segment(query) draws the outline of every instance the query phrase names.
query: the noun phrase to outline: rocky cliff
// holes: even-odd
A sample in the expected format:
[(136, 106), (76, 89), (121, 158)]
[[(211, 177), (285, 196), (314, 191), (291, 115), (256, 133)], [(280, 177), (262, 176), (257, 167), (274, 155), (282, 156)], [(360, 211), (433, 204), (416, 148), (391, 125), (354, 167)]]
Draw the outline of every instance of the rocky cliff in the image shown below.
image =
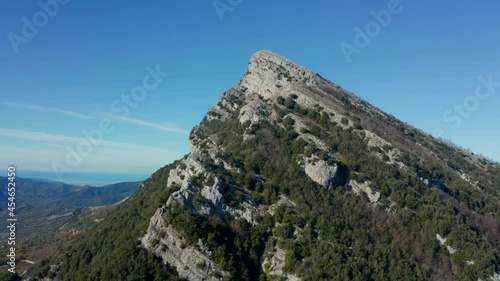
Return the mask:
[[(289, 60), (269, 51), (260, 51), (252, 57), (240, 81), (234, 88), (227, 90), (190, 135), (191, 152), (182, 159), (158, 171), (127, 201), (123, 209), (99, 226), (95, 233), (105, 232), (111, 235), (102, 242), (92, 242), (91, 236), (73, 249), (67, 261), (62, 262), (60, 276), (90, 276), (83, 272), (92, 264), (92, 276), (118, 276), (107, 263), (117, 255), (127, 255), (118, 243), (110, 242), (116, 249), (114, 254), (93, 251), (89, 254), (84, 250), (89, 244), (110, 241), (125, 241), (123, 234), (112, 232), (122, 224), (134, 229), (133, 236), (141, 245), (131, 244), (137, 255), (144, 255), (143, 249), (156, 258), (148, 257), (149, 271), (140, 276), (154, 276), (163, 265), (176, 270), (164, 269), (156, 280), (176, 275), (189, 280), (495, 280), (500, 272), (500, 195), (500, 166), (458, 147), (435, 138), (395, 118), (317, 74)], [(85, 257), (86, 263), (72, 262), (75, 256)], [(146, 205), (148, 211), (138, 211)], [(116, 261), (118, 267), (126, 261)], [(81, 275), (70, 275), (74, 270)]]
[[(318, 122), (328, 122), (359, 137), (367, 146), (374, 156), (384, 163), (395, 165), (400, 174), (411, 173), (417, 176), (417, 171), (410, 171), (402, 157), (401, 148), (408, 149), (408, 142), (417, 147), (423, 161), (442, 159), (430, 149), (434, 146), (442, 144), (425, 133), (399, 121), (311, 71), (289, 60), (269, 51), (260, 51), (253, 56), (239, 84), (225, 93), (217, 104), (210, 109), (204, 121), (191, 132), (190, 142), (192, 151), (169, 175), (167, 186), (178, 186), (178, 191), (174, 192), (152, 218), (147, 232), (142, 241), (144, 246), (162, 257), (164, 261), (175, 266), (180, 274), (190, 280), (215, 280), (213, 276), (223, 277), (229, 275), (210, 260), (210, 252), (206, 248), (200, 238), (198, 251), (191, 246), (181, 249), (181, 235), (170, 226), (162, 214), (174, 207), (190, 210), (201, 216), (214, 216), (234, 220), (242, 218), (252, 225), (257, 224), (255, 218), (262, 206), (246, 191), (235, 206), (224, 201), (225, 189), (232, 188), (223, 183), (212, 166), (245, 176), (248, 172), (242, 163), (224, 160), (223, 155), (227, 150), (213, 126), (221, 126), (225, 122), (237, 120), (239, 125), (250, 129), (243, 132), (241, 142), (248, 141), (255, 137), (251, 132), (264, 123), (290, 129), (295, 138), (303, 141), (294, 160), (310, 180), (328, 190), (345, 185), (358, 195), (365, 195), (369, 203), (377, 204), (381, 197), (380, 186), (376, 186), (377, 192), (370, 187), (378, 184), (367, 179), (362, 181), (362, 172), (347, 166), (342, 155), (317, 133), (311, 133), (311, 123), (300, 110), (316, 109)], [(282, 276), (291, 280), (301, 280), (296, 276), (283, 273), (284, 251), (278, 248), (262, 262), (262, 268), (270, 267), (269, 276)], [(420, 177), (429, 187), (438, 186), (439, 179)], [(481, 160), (465, 151), (461, 151), (473, 166)], [(395, 203), (386, 197), (386, 208)], [(291, 112), (282, 112), (282, 108), (295, 110)], [(393, 126), (400, 126), (395, 134)], [(378, 126), (377, 122), (383, 122), (383, 126)], [(203, 181), (192, 181), (201, 177)]]

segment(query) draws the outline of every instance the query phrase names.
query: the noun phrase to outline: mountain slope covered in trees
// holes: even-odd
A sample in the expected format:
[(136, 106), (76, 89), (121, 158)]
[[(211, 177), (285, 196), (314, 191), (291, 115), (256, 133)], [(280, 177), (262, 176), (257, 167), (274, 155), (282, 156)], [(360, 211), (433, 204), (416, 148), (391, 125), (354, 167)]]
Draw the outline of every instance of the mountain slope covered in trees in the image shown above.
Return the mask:
[(38, 277), (46, 276), (60, 280), (401, 280), (497, 280), (500, 268), (500, 166), (472, 153), (433, 137), (389, 115), (315, 73), (270, 51), (260, 51), (253, 56), (239, 84), (226, 92), (190, 135), (191, 153), (156, 172), (126, 201), (93, 230), (77, 238), (60, 259), (48, 261), (37, 273)]

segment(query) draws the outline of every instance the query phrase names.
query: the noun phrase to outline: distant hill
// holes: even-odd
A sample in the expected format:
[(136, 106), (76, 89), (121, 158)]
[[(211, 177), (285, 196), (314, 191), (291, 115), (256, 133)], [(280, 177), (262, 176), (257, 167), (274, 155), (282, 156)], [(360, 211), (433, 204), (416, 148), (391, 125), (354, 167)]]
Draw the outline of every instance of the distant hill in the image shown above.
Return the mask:
[[(42, 179), (22, 178), (16, 178), (16, 200), (19, 204), (18, 207), (21, 208), (31, 206), (36, 206), (49, 204), (53, 206), (72, 208), (105, 205), (113, 204), (129, 195), (139, 186), (140, 182), (128, 182), (112, 184), (100, 187), (96, 187), (87, 185), (83, 186), (67, 184), (60, 182)], [(7, 202), (7, 188), (2, 188), (0, 195), (0, 210), (4, 210), (7, 205), (2, 202)], [(6, 177), (0, 177), (0, 186), (7, 186), (8, 180)]]
[[(44, 179), (22, 178), (16, 178), (16, 208), (15, 212), (21, 226), (19, 229), (18, 237), (27, 237), (35, 233), (34, 228), (40, 227), (40, 222), (44, 222), (50, 219), (68, 216), (76, 210), (80, 208), (107, 205), (113, 204), (125, 198), (137, 189), (141, 182), (127, 182), (108, 185), (100, 187), (72, 185)], [(2, 188), (0, 194), (0, 219), (7, 218), (7, 188)], [(6, 187), (9, 179), (5, 177), (0, 177), (0, 186)], [(3, 228), (0, 232), (1, 237), (5, 236), (7, 231)], [(53, 227), (45, 228), (47, 230), (54, 228), (60, 224), (51, 223)], [(40, 229), (35, 232), (40, 233)], [(63, 219), (60, 223), (64, 223)]]

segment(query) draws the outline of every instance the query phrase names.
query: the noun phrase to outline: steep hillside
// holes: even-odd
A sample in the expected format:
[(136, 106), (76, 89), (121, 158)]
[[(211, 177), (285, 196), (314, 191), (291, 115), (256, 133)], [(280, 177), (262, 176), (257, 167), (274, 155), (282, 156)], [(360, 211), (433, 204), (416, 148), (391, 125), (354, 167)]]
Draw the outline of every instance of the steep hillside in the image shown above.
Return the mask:
[(500, 167), (467, 151), (439, 140), (387, 114), (313, 72), (269, 51), (260, 51), (253, 56), (239, 84), (225, 93), (190, 136), (191, 152), (182, 159), (158, 171), (128, 200), (92, 232), (80, 237), (56, 266), (45, 268), (40, 274), (66, 280), (162, 280), (179, 276), (188, 280), (458, 280), (499, 279), (500, 265)]

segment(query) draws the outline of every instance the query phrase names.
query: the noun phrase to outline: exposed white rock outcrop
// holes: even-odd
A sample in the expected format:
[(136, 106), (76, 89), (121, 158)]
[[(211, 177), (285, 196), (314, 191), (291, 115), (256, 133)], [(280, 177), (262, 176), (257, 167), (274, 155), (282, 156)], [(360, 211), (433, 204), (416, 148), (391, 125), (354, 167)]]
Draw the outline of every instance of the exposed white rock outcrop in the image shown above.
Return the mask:
[(368, 181), (361, 183), (356, 182), (358, 181), (352, 180), (349, 183), (352, 188), (353, 192), (354, 192), (359, 195), (361, 192), (365, 193), (371, 203), (376, 203), (379, 201), (380, 197), (380, 192), (376, 191), (377, 192), (373, 192), (369, 185), (371, 183)]
[(247, 93), (255, 93), (267, 99), (272, 99), (283, 93), (290, 93), (290, 90), (298, 92), (297, 85), (304, 86), (310, 86), (320, 82), (321, 78), (315, 73), (287, 59), (272, 52), (263, 50), (253, 55), (247, 68), (246, 72), (241, 81), (239, 87), (245, 88)]
[(478, 181), (473, 181), (471, 177), (466, 173), (462, 171), (457, 171), (462, 179), (474, 187), (479, 190), (480, 189), (478, 185)]
[(241, 108), (239, 118), (240, 123), (244, 124), (247, 120), (251, 122), (251, 124), (258, 123), (262, 120), (269, 120), (269, 118), (268, 118), (270, 114), (266, 105), (265, 102), (260, 99), (255, 99), (250, 101)]
[(454, 254), (456, 251), (454, 248), (448, 245), (446, 247), (448, 251), (450, 254)]
[(228, 100), (228, 97), (233, 96), (238, 97), (242, 94), (235, 89), (230, 89), (224, 93), (222, 97), (216, 105), (210, 108), (206, 116), (207, 121), (213, 120), (215, 119), (225, 121), (229, 117), (230, 113), (238, 108), (238, 104), (232, 102)]
[(496, 273), (494, 273), (490, 276), (485, 279), (478, 279), (478, 281), (500, 281), (500, 274), (495, 272)]
[[(389, 160), (388, 162), (392, 164), (396, 162), (396, 158), (401, 155), (400, 154), (399, 150), (392, 145), (392, 144), (376, 134), (370, 131), (366, 130), (364, 130), (365, 135), (365, 139), (367, 139), (369, 143), (367, 143), (369, 147), (377, 147), (381, 149), (382, 150), (382, 154), (387, 156)], [(391, 148), (387, 151), (386, 148)]]
[[(166, 207), (170, 207), (175, 204), (177, 206), (186, 209), (196, 209), (200, 214), (209, 215), (217, 214), (221, 217), (227, 215), (237, 218), (243, 218), (252, 224), (255, 224), (254, 217), (257, 209), (249, 197), (244, 201), (240, 202), (237, 207), (232, 207), (221, 203), (224, 190), (222, 183), (218, 177), (207, 170), (201, 163), (201, 158), (207, 156), (202, 156), (198, 147), (191, 140), (192, 151), (176, 168), (171, 170), (167, 182), (167, 186), (177, 185), (181, 186), (180, 190), (173, 192), (166, 202)], [(213, 184), (209, 185), (207, 181), (200, 186), (192, 182), (192, 179), (200, 175), (207, 179), (213, 179)], [(217, 163), (222, 160), (216, 158), (212, 160)], [(209, 153), (210, 157), (214, 157), (215, 152)], [(225, 165), (228, 169), (232, 169), (226, 163)], [(210, 145), (215, 145), (211, 142)]]
[(489, 277), (491, 281), (500, 281), (500, 274), (498, 273), (493, 273), (492, 276)]
[(274, 252), (271, 253), (269, 257), (265, 259), (262, 265), (263, 270), (267, 273), (272, 276), (279, 277), (283, 277), (283, 280), (292, 281), (300, 281), (301, 279), (294, 274), (290, 274), (284, 275), (283, 268), (285, 264), (285, 254), (286, 254), (284, 250), (278, 247), (276, 247)]
[(262, 215), (266, 214), (264, 213), (266, 212), (270, 214), (270, 215), (274, 215), (275, 211), (279, 206), (283, 205), (287, 206), (292, 207), (296, 206), (296, 203), (289, 199), (288, 197), (284, 195), (280, 195), (279, 200), (275, 203), (271, 205), (261, 205), (259, 209), (259, 213)]
[(151, 219), (150, 226), (146, 235), (141, 239), (144, 246), (151, 251), (177, 269), (179, 275), (189, 280), (199, 280), (216, 281), (229, 274), (221, 269), (210, 259), (210, 253), (200, 240), (196, 248), (192, 246), (187, 246), (185, 241), (180, 233), (172, 227), (166, 225), (163, 216), (165, 209), (158, 209)]
[(446, 239), (441, 236), (442, 235), (436, 234), (436, 238), (439, 242), (441, 246), (442, 245), (446, 243)]
[(448, 245), (445, 245), (446, 244), (447, 240), (447, 239), (442, 237), (441, 235), (437, 234), (436, 235), (436, 239), (439, 241), (440, 245), (444, 245), (446, 246), (447, 251), (451, 254), (453, 254), (457, 251), (454, 248)]
[[(222, 202), (224, 186), (221, 180), (204, 166), (201, 159), (208, 157), (212, 160), (228, 169), (235, 169), (216, 157), (217, 149), (212, 141), (206, 139), (202, 140), (198, 139), (193, 133), (190, 143), (192, 152), (179, 163), (174, 169), (170, 170), (166, 188), (180, 188), (171, 194), (163, 206), (159, 208), (151, 219), (146, 234), (141, 240), (144, 247), (152, 251), (166, 262), (175, 267), (181, 276), (189, 280), (219, 280), (228, 273), (221, 270), (210, 258), (211, 253), (199, 242), (197, 247), (187, 246), (180, 233), (168, 224), (163, 217), (163, 214), (173, 207), (189, 209), (199, 214), (208, 215), (216, 215), (223, 217), (243, 218), (251, 224), (255, 224), (255, 217), (259, 213), (250, 196), (246, 196), (237, 206), (228, 206)], [(198, 144), (205, 140), (204, 149), (207, 153), (203, 155), (203, 151)]]
[(305, 173), (310, 179), (328, 189), (334, 188), (340, 184), (341, 180), (340, 176), (338, 173), (338, 168), (336, 164), (330, 165), (326, 162), (322, 160), (318, 160), (314, 161), (311, 161), (305, 164)]

